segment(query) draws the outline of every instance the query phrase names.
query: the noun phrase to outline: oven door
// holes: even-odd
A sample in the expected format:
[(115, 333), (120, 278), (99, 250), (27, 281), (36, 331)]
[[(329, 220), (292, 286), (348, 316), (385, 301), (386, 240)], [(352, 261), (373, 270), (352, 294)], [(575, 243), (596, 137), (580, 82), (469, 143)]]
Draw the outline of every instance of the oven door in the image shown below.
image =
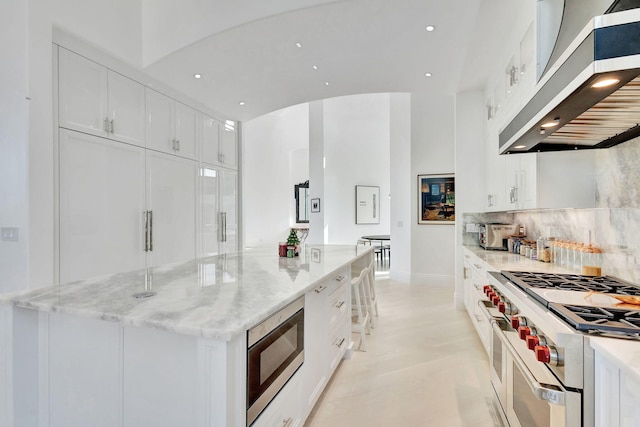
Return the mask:
[(551, 372), (546, 365), (536, 360), (533, 353), (524, 347), (517, 334), (513, 331), (502, 330), (498, 324), (494, 322), (493, 327), (494, 337), (502, 342), (504, 353), (504, 362), (506, 370), (504, 380), (506, 391), (506, 403), (505, 410), (507, 419), (511, 427), (580, 427), (582, 423), (582, 397), (580, 392), (565, 389), (558, 379)]
[[(250, 426), (302, 364), (304, 359), (304, 308), (301, 308), (288, 318), (288, 313), (281, 312), (273, 317), (275, 326), (264, 327), (264, 325), (260, 325), (249, 332), (250, 337), (248, 343), (249, 347), (247, 353), (247, 424)], [(260, 332), (261, 336), (257, 341), (251, 338), (252, 332), (260, 329), (268, 331)], [(282, 317), (287, 319), (281, 321)]]
[[(506, 357), (506, 349), (496, 331), (507, 327), (506, 322), (500, 315), (490, 302), (483, 300), (479, 300), (478, 303), (480, 310), (485, 318), (488, 329), (490, 355), (490, 380), (498, 401), (501, 407), (502, 412), (506, 413), (506, 395), (507, 391), (506, 382), (506, 374), (507, 370)], [(497, 329), (493, 328), (494, 323), (498, 325)]]

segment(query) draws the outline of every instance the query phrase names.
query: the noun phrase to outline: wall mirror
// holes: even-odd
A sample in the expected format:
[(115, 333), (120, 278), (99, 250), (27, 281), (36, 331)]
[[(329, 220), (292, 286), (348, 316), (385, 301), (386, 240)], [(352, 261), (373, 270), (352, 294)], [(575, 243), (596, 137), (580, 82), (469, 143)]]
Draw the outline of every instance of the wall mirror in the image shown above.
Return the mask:
[(309, 221), (310, 204), (309, 193), (309, 182), (308, 180), (303, 183), (295, 185), (294, 192), (296, 203), (296, 223), (308, 223)]

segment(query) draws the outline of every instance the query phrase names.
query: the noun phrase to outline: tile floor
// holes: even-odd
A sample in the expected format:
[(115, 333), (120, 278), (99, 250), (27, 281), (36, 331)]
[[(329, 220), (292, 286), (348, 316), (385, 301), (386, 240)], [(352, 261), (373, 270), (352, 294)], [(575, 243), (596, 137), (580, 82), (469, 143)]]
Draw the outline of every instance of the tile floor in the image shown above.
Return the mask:
[[(462, 426), (485, 427), (502, 425), (494, 409), (488, 374), (488, 358), (466, 313), (453, 309), (453, 289), (401, 283), (378, 276), (376, 286), (380, 315), (373, 333), (367, 336), (368, 352), (355, 351), (352, 358), (341, 363), (306, 423), (305, 427), (370, 426), (435, 427)], [(353, 335), (357, 347), (359, 336)]]

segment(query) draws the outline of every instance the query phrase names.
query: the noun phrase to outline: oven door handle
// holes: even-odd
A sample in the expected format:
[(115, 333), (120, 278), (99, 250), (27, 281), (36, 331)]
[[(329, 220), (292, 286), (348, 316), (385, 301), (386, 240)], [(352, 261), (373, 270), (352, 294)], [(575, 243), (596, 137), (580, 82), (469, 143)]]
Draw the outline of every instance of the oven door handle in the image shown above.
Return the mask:
[(561, 406), (565, 406), (566, 398), (566, 394), (564, 390), (559, 390), (548, 385), (542, 384), (537, 381), (524, 362), (518, 355), (516, 351), (499, 325), (497, 321), (493, 320), (492, 323), (492, 327), (494, 331), (511, 355), (514, 362), (523, 375), (528, 384), (538, 399), (553, 404)]
[(480, 308), (480, 310), (488, 322), (493, 322), (495, 318), (492, 316), (485, 304), (483, 303), (486, 301), (481, 299), (477, 301), (477, 303)]

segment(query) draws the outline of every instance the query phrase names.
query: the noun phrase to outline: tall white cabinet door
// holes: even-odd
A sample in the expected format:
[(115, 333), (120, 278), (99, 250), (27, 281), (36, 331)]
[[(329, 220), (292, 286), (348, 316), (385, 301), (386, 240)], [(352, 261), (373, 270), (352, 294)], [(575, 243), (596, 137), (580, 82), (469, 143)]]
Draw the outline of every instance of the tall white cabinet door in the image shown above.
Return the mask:
[(221, 126), (220, 122), (206, 115), (202, 115), (202, 162), (210, 164), (216, 164), (220, 162), (220, 138)]
[(222, 130), (221, 146), (220, 151), (222, 162), (226, 167), (237, 168), (237, 133), (235, 126), (231, 126), (225, 123)]
[(201, 204), (202, 228), (201, 232), (202, 244), (202, 256), (211, 256), (219, 254), (219, 209), (218, 186), (219, 182), (218, 175), (218, 171), (210, 166), (203, 165), (201, 172), (201, 192), (202, 190)]
[(146, 107), (147, 121), (146, 125), (147, 147), (156, 150), (170, 153), (174, 153), (174, 148), (173, 109), (173, 100), (153, 90), (146, 88)]
[(59, 126), (66, 128), (103, 136), (107, 135), (105, 123), (108, 119), (107, 88), (108, 73), (106, 68), (77, 54), (60, 47), (59, 54)]
[(238, 199), (237, 190), (237, 172), (220, 169), (219, 174), (220, 214), (220, 253), (227, 253), (238, 251), (238, 224), (237, 203)]
[(153, 267), (175, 262), (184, 261), (195, 258), (195, 246), (196, 224), (195, 219), (197, 162), (173, 156), (155, 152), (147, 151), (146, 163), (148, 208), (152, 213), (152, 251), (147, 265)]
[(193, 159), (197, 159), (197, 143), (196, 136), (198, 120), (198, 112), (194, 109), (176, 101), (175, 103), (174, 113), (175, 127), (175, 138), (177, 141), (177, 149), (175, 153), (177, 155)]
[(145, 154), (144, 149), (77, 132), (61, 129), (59, 141), (59, 205), (60, 234), (59, 238), (60, 276), (61, 283), (117, 272), (134, 270), (145, 267), (143, 232), (143, 217), (145, 193)]
[(120, 141), (144, 147), (145, 145), (145, 91), (142, 85), (134, 81), (115, 72), (109, 71), (108, 76), (108, 101), (110, 122), (110, 137)]

